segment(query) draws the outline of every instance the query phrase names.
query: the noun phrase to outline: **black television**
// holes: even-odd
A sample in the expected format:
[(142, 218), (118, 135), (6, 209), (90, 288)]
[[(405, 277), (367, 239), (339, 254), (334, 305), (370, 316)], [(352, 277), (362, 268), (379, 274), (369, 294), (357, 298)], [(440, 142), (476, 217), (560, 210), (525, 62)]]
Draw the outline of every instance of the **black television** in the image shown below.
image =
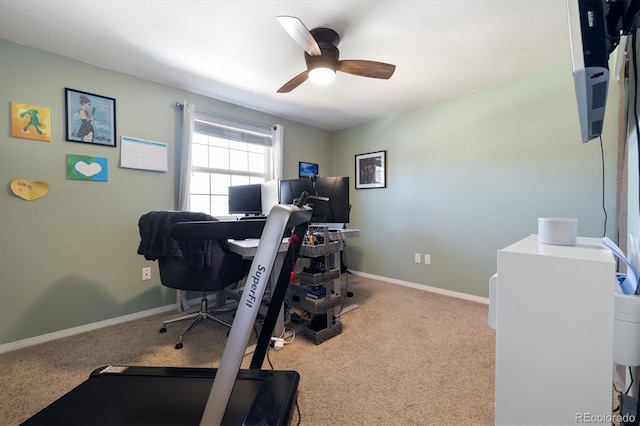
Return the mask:
[(300, 197), (303, 191), (307, 192), (309, 196), (306, 203), (313, 208), (313, 213), (312, 222), (317, 223), (350, 223), (349, 177), (312, 177), (280, 181), (280, 203), (285, 204), (290, 204)]
[(314, 163), (303, 162), (299, 162), (299, 177), (314, 177), (319, 175), (319, 168), (318, 164)]
[(608, 61), (610, 55), (620, 42), (621, 36), (631, 34), (638, 26), (637, 20), (640, 9), (640, 2), (625, 0), (567, 0), (567, 7), (568, 11), (574, 82), (576, 94), (582, 140), (585, 143), (600, 136), (602, 132), (608, 91), (609, 73)]
[(229, 214), (260, 215), (262, 214), (262, 184), (250, 184), (248, 185), (241, 185), (229, 186), (228, 191)]

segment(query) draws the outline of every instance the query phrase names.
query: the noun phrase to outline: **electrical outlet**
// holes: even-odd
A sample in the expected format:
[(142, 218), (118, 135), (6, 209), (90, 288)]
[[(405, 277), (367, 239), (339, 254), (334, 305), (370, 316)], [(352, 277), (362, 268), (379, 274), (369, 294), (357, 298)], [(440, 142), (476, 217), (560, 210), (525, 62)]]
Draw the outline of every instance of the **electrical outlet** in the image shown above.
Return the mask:
[(428, 254), (424, 254), (424, 264), (428, 265), (431, 264), (431, 256)]
[(142, 279), (143, 281), (150, 280), (151, 278), (151, 268), (149, 267), (146, 267), (142, 268)]
[(415, 253), (414, 258), (415, 256), (415, 263), (421, 263), (421, 257), (420, 253)]

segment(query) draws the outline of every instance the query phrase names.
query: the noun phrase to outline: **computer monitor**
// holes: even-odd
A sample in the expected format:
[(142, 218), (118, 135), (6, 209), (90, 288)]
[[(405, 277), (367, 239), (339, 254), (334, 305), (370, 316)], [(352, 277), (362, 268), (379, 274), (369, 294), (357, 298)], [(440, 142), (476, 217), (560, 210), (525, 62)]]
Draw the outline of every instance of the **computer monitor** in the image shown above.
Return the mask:
[(262, 215), (262, 184), (250, 184), (248, 185), (241, 185), (231, 186), (228, 188), (229, 212), (231, 214)]
[[(315, 200), (311, 199), (308, 204), (313, 202), (314, 218), (314, 222), (331, 223), (348, 223), (350, 211), (349, 188), (349, 177), (320, 177), (315, 179), (315, 195), (322, 197), (328, 197), (328, 201)], [(314, 193), (309, 194), (314, 195)]]
[(311, 194), (313, 190), (311, 179), (307, 177), (303, 178), (284, 180), (280, 180), (280, 189), (279, 200), (280, 204), (294, 204), (294, 201), (300, 198), (301, 194), (304, 192)]
[(349, 177), (317, 177), (315, 178), (304, 178), (288, 180), (282, 180), (280, 186), (280, 203), (287, 204), (293, 203), (293, 200), (299, 198), (304, 190), (311, 196), (307, 199), (307, 204), (313, 208), (313, 216), (312, 221), (315, 223), (348, 223), (350, 211), (349, 190)]
[(319, 172), (319, 168), (318, 164), (314, 163), (303, 162), (299, 162), (299, 177), (307, 177), (318, 176)]

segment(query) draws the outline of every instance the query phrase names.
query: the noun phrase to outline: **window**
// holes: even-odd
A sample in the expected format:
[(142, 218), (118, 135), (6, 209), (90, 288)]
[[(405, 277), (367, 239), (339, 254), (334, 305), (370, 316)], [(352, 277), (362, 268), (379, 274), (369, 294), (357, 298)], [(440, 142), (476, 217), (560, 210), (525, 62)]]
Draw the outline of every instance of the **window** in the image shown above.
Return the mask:
[(228, 186), (261, 183), (274, 178), (274, 140), (270, 126), (262, 125), (257, 126), (229, 125), (204, 114), (196, 112), (191, 147), (191, 172), (189, 188), (189, 210), (207, 213), (215, 217), (228, 216)]

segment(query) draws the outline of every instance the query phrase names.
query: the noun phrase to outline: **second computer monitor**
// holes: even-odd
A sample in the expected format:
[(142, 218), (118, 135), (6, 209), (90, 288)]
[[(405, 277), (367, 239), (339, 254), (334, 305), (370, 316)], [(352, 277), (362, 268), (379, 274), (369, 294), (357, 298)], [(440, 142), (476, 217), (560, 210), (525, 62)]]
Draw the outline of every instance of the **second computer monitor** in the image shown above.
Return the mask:
[(229, 187), (229, 213), (232, 214), (257, 215), (262, 215), (262, 209), (261, 184), (251, 184), (249, 185), (238, 185)]
[(280, 185), (279, 202), (282, 204), (294, 204), (300, 197), (303, 192), (310, 194), (313, 192), (313, 186), (310, 178), (301, 178), (297, 179), (280, 180)]
[(350, 210), (349, 191), (349, 177), (318, 177), (316, 178), (305, 178), (286, 180), (280, 181), (280, 203), (285, 204), (292, 204), (295, 200), (299, 198), (303, 191), (308, 193), (311, 197), (307, 200), (307, 204), (313, 207), (313, 222), (320, 223), (348, 223)]

